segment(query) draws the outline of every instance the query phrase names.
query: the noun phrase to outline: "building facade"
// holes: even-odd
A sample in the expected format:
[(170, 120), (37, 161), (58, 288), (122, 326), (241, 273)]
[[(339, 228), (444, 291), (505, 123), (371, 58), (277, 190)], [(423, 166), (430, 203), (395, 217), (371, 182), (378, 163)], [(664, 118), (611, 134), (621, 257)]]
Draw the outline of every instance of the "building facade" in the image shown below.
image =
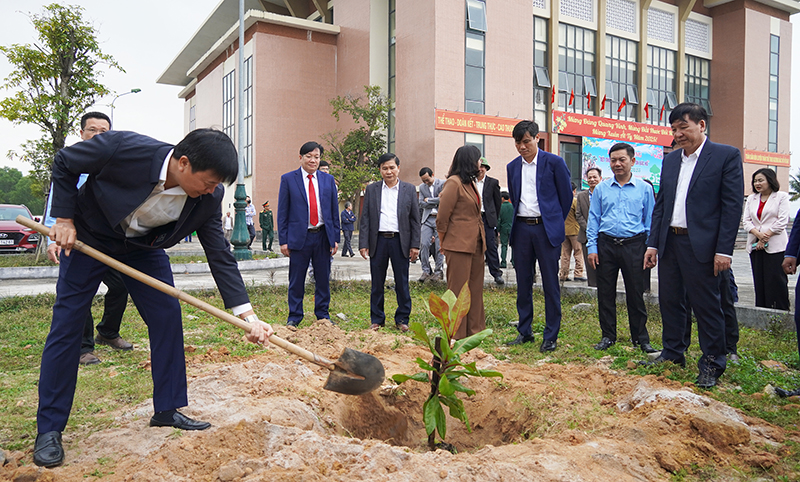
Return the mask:
[[(221, 127), (238, 145), (238, 129), (245, 129), (244, 151), (247, 190), (258, 206), (265, 200), (276, 202), (280, 175), (298, 167), (299, 147), (308, 140), (321, 141), (321, 135), (353, 126), (333, 120), (329, 101), (337, 96), (361, 94), (365, 85), (377, 85), (393, 100), (386, 146), (401, 159), (401, 178), (417, 184), (419, 168), (429, 165), (438, 177), (445, 178), (455, 150), (465, 144), (477, 144), (494, 168), (490, 174), (506, 185), (504, 165), (517, 155), (509, 129), (521, 119), (536, 119), (542, 133), (541, 147), (564, 157), (578, 185), (587, 166), (602, 163), (602, 150), (618, 139), (634, 143), (647, 161), (636, 174), (656, 180), (663, 154), (670, 149), (669, 111), (683, 100), (703, 104), (711, 115), (708, 134), (713, 141), (733, 145), (743, 151), (746, 191), (753, 171), (766, 165), (776, 169), (783, 189), (788, 189), (790, 128), (791, 28), (789, 16), (800, 11), (800, 0), (319, 0), (245, 0), (244, 72), (238, 72), (238, 0), (222, 0), (157, 81), (183, 87), (186, 131), (200, 127)], [(245, 80), (245, 122), (239, 126), (237, 81)], [(232, 189), (223, 208), (232, 210)]]

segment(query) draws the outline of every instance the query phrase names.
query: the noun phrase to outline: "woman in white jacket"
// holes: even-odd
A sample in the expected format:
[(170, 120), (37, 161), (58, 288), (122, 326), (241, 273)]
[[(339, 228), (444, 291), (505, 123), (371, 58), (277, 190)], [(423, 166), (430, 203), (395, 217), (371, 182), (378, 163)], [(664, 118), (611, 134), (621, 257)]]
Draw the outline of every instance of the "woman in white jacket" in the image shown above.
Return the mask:
[(746, 249), (750, 256), (755, 288), (756, 306), (784, 310), (790, 310), (788, 294), (788, 279), (781, 266), (788, 240), (786, 229), (789, 217), (789, 195), (785, 192), (780, 192), (776, 174), (771, 168), (761, 168), (754, 173), (752, 179), (753, 194), (748, 196), (743, 217), (744, 229), (749, 233)]

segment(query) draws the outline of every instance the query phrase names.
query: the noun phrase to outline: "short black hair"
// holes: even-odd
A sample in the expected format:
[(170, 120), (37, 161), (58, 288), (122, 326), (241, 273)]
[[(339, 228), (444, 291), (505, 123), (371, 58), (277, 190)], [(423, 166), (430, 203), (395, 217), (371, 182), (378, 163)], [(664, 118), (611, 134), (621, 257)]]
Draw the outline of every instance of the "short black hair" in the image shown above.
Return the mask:
[(423, 167), (419, 172), (419, 177), (421, 177), (426, 174), (427, 174), (432, 177), (433, 177), (433, 171), (428, 167)]
[(330, 166), (330, 165), (327, 161), (323, 160), (322, 159), (319, 163), (319, 167), (321, 167)]
[(456, 175), (461, 179), (462, 183), (466, 184), (471, 182), (477, 177), (478, 171), (478, 161), (482, 155), (480, 150), (475, 145), (467, 145), (458, 148), (454, 156), (448, 175), (448, 177)]
[(502, 192), (501, 193), (501, 198), (505, 200), (510, 200), (510, 196), (508, 192), (504, 191)]
[(85, 113), (81, 118), (80, 121), (81, 130), (84, 130), (87, 120), (93, 118), (107, 121), (109, 125), (109, 128), (111, 128), (111, 121), (108, 115), (101, 112), (94, 111)]
[(174, 148), (172, 157), (179, 159), (184, 156), (188, 158), (192, 171), (197, 172), (210, 170), (216, 173), (226, 183), (230, 185), (237, 179), (239, 166), (236, 148), (228, 135), (221, 131), (208, 128), (202, 128), (189, 132)]
[(609, 150), (609, 157), (614, 152), (621, 150), (626, 150), (626, 152), (632, 160), (635, 156), (635, 149), (630, 144), (624, 143), (615, 143)]
[(602, 172), (600, 168), (595, 166), (594, 167), (590, 167), (586, 172), (587, 176), (590, 171), (595, 170), (597, 171), (599, 177), (602, 178)]
[(324, 149), (322, 145), (314, 141), (310, 141), (303, 144), (300, 149), (299, 154), (302, 156), (308, 153), (313, 151), (315, 149), (319, 149), (321, 157), (324, 152)]
[(752, 185), (753, 194), (757, 192), (754, 185), (754, 178), (759, 174), (763, 174), (773, 192), (776, 192), (780, 190), (780, 185), (776, 175), (775, 171), (770, 168), (762, 168), (755, 171), (752, 176), (751, 187)]
[(536, 137), (539, 132), (539, 128), (536, 122), (531, 121), (527, 120), (524, 120), (515, 125), (512, 133), (513, 137), (516, 142), (520, 142), (524, 136), (526, 132), (530, 133), (531, 137)]
[(681, 103), (672, 110), (669, 116), (669, 123), (671, 124), (677, 121), (682, 120), (688, 115), (689, 119), (698, 124), (702, 119), (707, 125), (708, 121), (708, 114), (704, 107), (698, 104), (686, 102), (687, 103)]
[(378, 167), (382, 166), (383, 163), (394, 160), (397, 166), (401, 165), (400, 164), (400, 161), (398, 157), (393, 153), (387, 153), (382, 155), (378, 158), (377, 163)]

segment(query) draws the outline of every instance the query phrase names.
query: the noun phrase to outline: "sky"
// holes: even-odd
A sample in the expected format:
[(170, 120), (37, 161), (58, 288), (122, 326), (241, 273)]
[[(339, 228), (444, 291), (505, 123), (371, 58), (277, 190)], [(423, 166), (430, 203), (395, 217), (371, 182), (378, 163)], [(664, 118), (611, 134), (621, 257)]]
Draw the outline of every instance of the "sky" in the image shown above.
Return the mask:
[[(95, 27), (101, 51), (114, 57), (125, 73), (107, 69), (100, 80), (117, 95), (138, 87), (140, 93), (124, 95), (116, 100), (114, 111), (114, 129), (138, 131), (169, 143), (176, 143), (184, 136), (183, 115), (184, 101), (177, 96), (182, 87), (156, 84), (157, 79), (214, 9), (220, 0), (138, 0), (134, 2), (124, 2), (104, 0), (67, 0), (61, 3), (84, 7), (83, 18)], [(54, 2), (37, 0), (0, 0), (0, 45), (30, 44), (39, 41), (27, 13), (42, 13), (42, 7)], [(41, 137), (39, 128), (32, 125), (15, 125), (0, 118), (0, 166), (10, 166), (27, 173), (29, 165), (10, 161), (6, 156), (9, 150), (19, 150), (19, 146), (27, 140)], [(112, 95), (101, 99), (92, 109), (111, 114), (110, 104), (115, 99)], [(12, 70), (4, 55), (0, 54), (0, 84)], [(8, 90), (0, 89), (0, 99), (11, 95)], [(67, 146), (78, 141), (77, 135), (67, 139)]]
[[(118, 98), (114, 104), (114, 129), (138, 131), (169, 143), (177, 143), (183, 136), (183, 101), (177, 97), (181, 87), (156, 84), (156, 80), (213, 10), (220, 0), (139, 0), (135, 2), (121, 2), (105, 0), (74, 0), (68, 3), (84, 7), (84, 18), (95, 26), (102, 51), (113, 56), (126, 72), (106, 71), (102, 81), (117, 95), (138, 87), (142, 92)], [(27, 15), (28, 12), (41, 13), (42, 7), (52, 1), (28, 0), (0, 0), (0, 45), (29, 44), (36, 41), (36, 35)], [(794, 26), (792, 50), (793, 54), (792, 76), (795, 80), (791, 96), (791, 145), (793, 173), (800, 167), (800, 13), (790, 18)], [(5, 154), (10, 150), (17, 150), (24, 141), (40, 137), (39, 128), (29, 125), (14, 125), (0, 118), (0, 166), (12, 166), (27, 174), (28, 166), (8, 159)], [(112, 95), (99, 100), (94, 109), (110, 114)], [(5, 79), (11, 68), (4, 56), (0, 54), (0, 79)], [(67, 139), (67, 145), (77, 142), (79, 138), (75, 136)], [(10, 94), (0, 89), (0, 99)]]

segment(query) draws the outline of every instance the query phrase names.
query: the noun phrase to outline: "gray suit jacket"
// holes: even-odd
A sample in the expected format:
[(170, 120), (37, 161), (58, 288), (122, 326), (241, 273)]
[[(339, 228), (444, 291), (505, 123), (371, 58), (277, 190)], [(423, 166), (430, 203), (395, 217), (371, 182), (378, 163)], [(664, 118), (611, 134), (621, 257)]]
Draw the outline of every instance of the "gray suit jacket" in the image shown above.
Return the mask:
[[(419, 207), (423, 209), (421, 223), (424, 224), (427, 220), (434, 208), (438, 208), (439, 202), (439, 197), (444, 185), (444, 181), (435, 177), (433, 185), (430, 187), (424, 183), (420, 184), (418, 199)], [(427, 203), (423, 200), (427, 198)]]
[[(399, 233), (402, 251), (405, 256), (410, 256), (410, 248), (419, 249), (420, 241), (420, 216), (415, 186), (400, 180), (397, 209)], [(382, 189), (383, 181), (379, 181), (368, 185), (365, 191), (360, 221), (359, 249), (369, 248), (370, 257), (375, 253), (380, 223)]]
[(587, 225), (590, 203), (589, 190), (578, 191), (576, 198), (577, 198), (576, 219), (579, 223), (580, 229), (577, 240), (582, 244), (586, 244), (588, 240), (587, 235)]

